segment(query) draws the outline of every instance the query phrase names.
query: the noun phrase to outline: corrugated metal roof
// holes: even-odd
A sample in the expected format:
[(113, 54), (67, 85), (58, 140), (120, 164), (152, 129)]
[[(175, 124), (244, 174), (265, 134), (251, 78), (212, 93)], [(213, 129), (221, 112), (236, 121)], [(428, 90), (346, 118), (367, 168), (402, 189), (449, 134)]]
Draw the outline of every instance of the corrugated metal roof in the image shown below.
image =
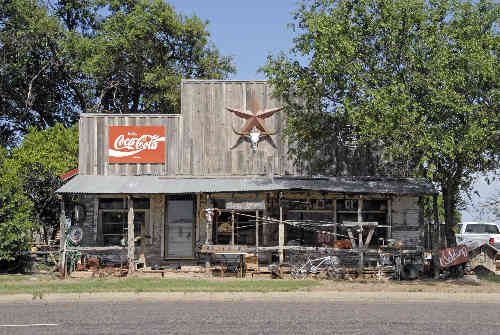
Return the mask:
[(108, 194), (167, 194), (200, 193), (243, 192), (249, 192), (291, 190), (309, 190), (342, 193), (354, 193), (358, 194), (367, 193), (390, 194), (435, 194), (436, 190), (429, 182), (411, 178), (344, 177), (320, 178), (274, 177), (239, 178), (171, 178), (155, 176), (101, 176), (77, 175), (56, 192), (61, 193)]

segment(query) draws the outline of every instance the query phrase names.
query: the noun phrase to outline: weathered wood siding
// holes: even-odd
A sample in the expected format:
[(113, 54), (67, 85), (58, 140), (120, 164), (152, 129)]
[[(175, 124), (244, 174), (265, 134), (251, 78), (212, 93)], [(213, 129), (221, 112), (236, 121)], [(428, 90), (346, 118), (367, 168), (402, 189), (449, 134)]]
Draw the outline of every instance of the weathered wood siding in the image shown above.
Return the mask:
[[(180, 115), (144, 115), (136, 114), (132, 115), (110, 114), (82, 114), (79, 123), (79, 173), (83, 175), (140, 175), (144, 174), (157, 175), (175, 175), (178, 170), (177, 166), (179, 149), (179, 126), (181, 118)], [(165, 126), (167, 142), (165, 163), (157, 164), (149, 163), (145, 164), (131, 163), (108, 163), (108, 138), (109, 126), (119, 126), (137, 126), (144, 125), (155, 126)]]
[(403, 248), (415, 248), (418, 246), (423, 246), (422, 234), (423, 224), (423, 218), (422, 205), (419, 201), (419, 197), (411, 197), (407, 196), (405, 197), (395, 197), (392, 201), (392, 238), (397, 240), (403, 242)]
[[(288, 145), (281, 132), (285, 127), (285, 113), (281, 111), (263, 121), (268, 130), (279, 130), (277, 134), (272, 136), (273, 146), (269, 138), (263, 138), (258, 145), (257, 151), (252, 151), (250, 144), (245, 138), (234, 133), (231, 127), (240, 130), (245, 120), (226, 110), (226, 107), (242, 110), (251, 110), (256, 102), (260, 111), (281, 106), (281, 102), (271, 96), (271, 89), (265, 81), (190, 81), (182, 83), (181, 115), (82, 114), (80, 121), (80, 140), (79, 173), (85, 175), (137, 175), (148, 174), (166, 176), (234, 176), (257, 175), (300, 175), (288, 157)], [(166, 129), (166, 160), (164, 164), (144, 164), (108, 163), (108, 127), (114, 125), (164, 125)]]

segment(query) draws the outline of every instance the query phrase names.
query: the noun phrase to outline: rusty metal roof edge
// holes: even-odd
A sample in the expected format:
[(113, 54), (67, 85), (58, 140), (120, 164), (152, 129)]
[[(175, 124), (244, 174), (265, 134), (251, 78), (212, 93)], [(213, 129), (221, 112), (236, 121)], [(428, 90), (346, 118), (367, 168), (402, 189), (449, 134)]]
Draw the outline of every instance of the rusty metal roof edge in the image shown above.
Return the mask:
[(163, 194), (202, 193), (245, 192), (294, 190), (310, 190), (351, 194), (361, 194), (365, 193), (380, 194), (414, 195), (437, 194), (435, 188), (427, 181), (407, 178), (403, 180), (385, 179), (370, 180), (347, 177), (314, 178), (300, 177), (268, 177), (246, 178), (193, 178), (163, 179), (159, 176), (92, 176), (78, 175), (55, 192), (60, 193), (105, 194)]

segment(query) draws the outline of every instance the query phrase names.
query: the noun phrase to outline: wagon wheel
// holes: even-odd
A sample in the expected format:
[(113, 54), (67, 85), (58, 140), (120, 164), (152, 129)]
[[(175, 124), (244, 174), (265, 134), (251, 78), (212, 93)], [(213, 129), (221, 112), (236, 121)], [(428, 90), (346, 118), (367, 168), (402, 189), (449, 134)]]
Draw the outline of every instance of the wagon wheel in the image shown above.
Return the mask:
[(290, 272), (292, 279), (298, 280), (302, 280), (306, 278), (308, 274), (309, 270), (308, 269), (305, 265), (295, 265)]

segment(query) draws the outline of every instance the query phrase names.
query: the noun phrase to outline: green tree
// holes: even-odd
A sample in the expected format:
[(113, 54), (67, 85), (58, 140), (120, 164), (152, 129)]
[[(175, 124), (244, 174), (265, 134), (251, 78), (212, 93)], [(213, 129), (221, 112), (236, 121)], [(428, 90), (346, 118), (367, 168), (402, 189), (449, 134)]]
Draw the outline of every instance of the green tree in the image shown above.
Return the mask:
[(20, 141), (29, 127), (38, 127), (42, 129), (49, 127), (61, 122), (68, 126), (72, 124), (77, 120), (79, 111), (83, 110), (86, 106), (85, 101), (80, 101), (76, 98), (83, 94), (79, 82), (80, 75), (69, 70), (67, 63), (70, 61), (60, 55), (60, 45), (65, 37), (65, 33), (56, 17), (50, 15), (48, 8), (35, 1), (25, 0), (19, 0), (13, 1), (5, 0), (0, 2), (0, 53), (1, 57), (0, 86), (0, 145), (11, 147)]
[(0, 77), (0, 144), (10, 147), (19, 143), (29, 127), (44, 129), (59, 123), (69, 126), (76, 122), (80, 112), (98, 112), (105, 110), (117, 113), (162, 113), (179, 112), (180, 82), (183, 78), (224, 79), (235, 71), (230, 57), (221, 56), (209, 39), (208, 24), (195, 16), (186, 16), (176, 13), (173, 7), (161, 0), (86, 0), (82, 1), (70, 0), (45, 1), (25, 0), (0, 0), (0, 54), (2, 58)]
[[(329, 131), (337, 124), (350, 126), (356, 143), (361, 146), (369, 143), (382, 151), (381, 162), (403, 162), (415, 175), (426, 177), (441, 188), (445, 213), (447, 244), (452, 245), (456, 242), (452, 229), (456, 220), (455, 211), (460, 198), (460, 191), (468, 191), (477, 173), (492, 169), (499, 164), (499, 73), (498, 51), (500, 46), (498, 27), (500, 6), (492, 1), (425, 0), (316, 0), (303, 3), (295, 14), (297, 36), (294, 40), (295, 44), (289, 55), (270, 56), (263, 70), (287, 103), (291, 120), (289, 125), (291, 133), (311, 135), (308, 129), (314, 129), (313, 136), (299, 138), (305, 145), (292, 136), (292, 142), (299, 142), (296, 147), (310, 153), (328, 151), (328, 146), (316, 146), (317, 136), (327, 137)], [(303, 106), (295, 103), (297, 95), (306, 98)], [(325, 126), (324, 118), (332, 121)]]
[(10, 258), (15, 252), (14, 244), (23, 247), (21, 242), (31, 237), (29, 229), (39, 232), (44, 238), (46, 243), (51, 236), (53, 238), (58, 226), (59, 207), (55, 192), (61, 185), (59, 175), (71, 168), (77, 167), (78, 155), (78, 130), (76, 126), (65, 128), (62, 124), (58, 124), (43, 131), (31, 128), (20, 146), (12, 150), (9, 154), (4, 150), (3, 162), (0, 168), (0, 175), (2, 179), (2, 191), (3, 199), (0, 203), (0, 211), (6, 215), (0, 215), (0, 224), (6, 229), (0, 232), (0, 240), (13, 241), (4, 247)]
[(8, 168), (6, 164), (9, 158), (6, 150), (0, 147), (0, 263), (14, 261), (27, 248), (27, 244), (31, 237), (31, 233), (32, 222), (30, 217), (31, 205), (29, 201), (24, 195), (20, 181)]
[(70, 45), (75, 47), (74, 52), (83, 56), (81, 65), (85, 73), (95, 80), (95, 87), (101, 98), (96, 101), (97, 107), (119, 113), (135, 113), (139, 112), (158, 113), (180, 112), (180, 83), (182, 79), (226, 79), (234, 70), (231, 57), (222, 57), (209, 40), (209, 33), (206, 29), (208, 22), (204, 22), (195, 16), (189, 17), (176, 13), (173, 7), (162, 0), (143, 0), (131, 1), (115, 0), (100, 2), (110, 4), (106, 7), (110, 14), (100, 22), (99, 29), (94, 31), (94, 36), (75, 39)]

